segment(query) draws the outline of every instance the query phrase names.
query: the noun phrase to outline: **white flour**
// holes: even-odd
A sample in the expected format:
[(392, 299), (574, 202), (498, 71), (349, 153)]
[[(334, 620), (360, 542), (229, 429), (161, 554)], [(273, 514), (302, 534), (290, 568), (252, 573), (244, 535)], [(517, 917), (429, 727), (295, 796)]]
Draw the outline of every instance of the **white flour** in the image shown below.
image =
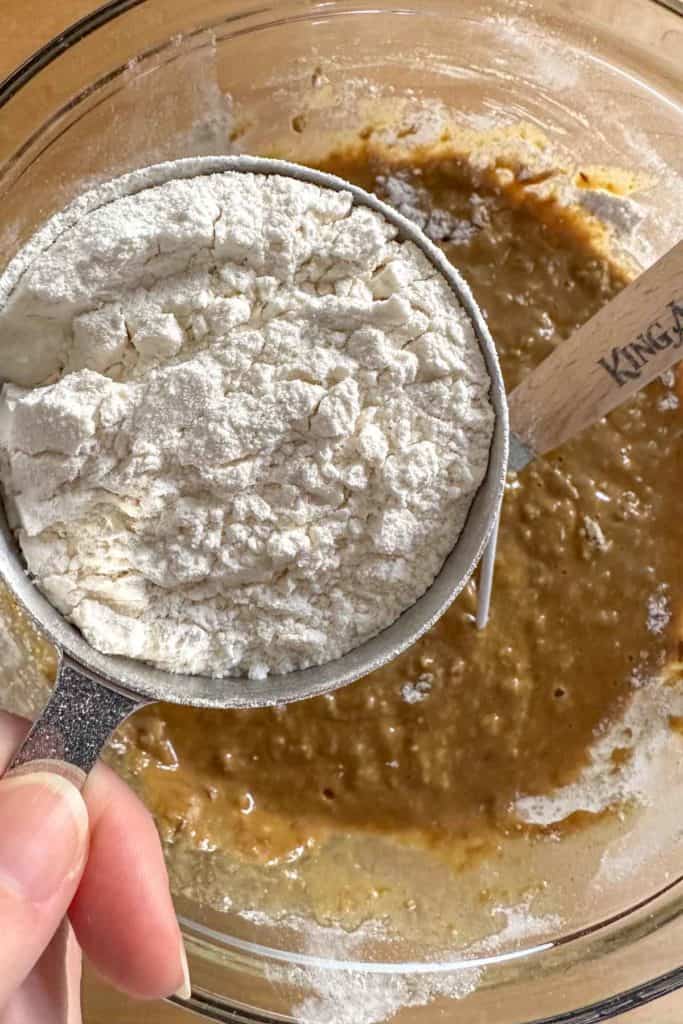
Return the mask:
[[(515, 810), (521, 820), (531, 824), (546, 826), (566, 821), (572, 814), (579, 812), (598, 814), (611, 807), (616, 807), (634, 798), (646, 803), (657, 799), (657, 779), (672, 754), (669, 716), (683, 715), (683, 692), (680, 686), (680, 675), (672, 674), (669, 685), (663, 685), (655, 678), (634, 678), (634, 691), (622, 717), (597, 734), (589, 753), (589, 761), (576, 780), (545, 795), (528, 795), (519, 797), (515, 802)], [(626, 752), (620, 763), (615, 763), (614, 751)], [(674, 755), (678, 760), (681, 754), (674, 748)]]
[(468, 319), (444, 280), (414, 245), (395, 241), (395, 229), (376, 213), (351, 203), (351, 197), (284, 178), (225, 173), (149, 187), (73, 218), (45, 250), (7, 269), (13, 287), (0, 317), (0, 376), (16, 383), (5, 387), (2, 404), (3, 482), (28, 566), (45, 595), (102, 651), (144, 659), (170, 671), (259, 677), (328, 661), (348, 651), (390, 624), (428, 588), (460, 534), (470, 503), (485, 473), (493, 424), (485, 366)]

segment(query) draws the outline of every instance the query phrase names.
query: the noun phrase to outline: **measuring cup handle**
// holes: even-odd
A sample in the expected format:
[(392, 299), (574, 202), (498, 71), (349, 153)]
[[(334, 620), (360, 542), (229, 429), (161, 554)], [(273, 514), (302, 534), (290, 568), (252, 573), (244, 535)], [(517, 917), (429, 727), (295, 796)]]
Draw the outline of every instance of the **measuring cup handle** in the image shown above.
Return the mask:
[(509, 396), (511, 455), (516, 445), (530, 457), (549, 451), (580, 433), (683, 358), (683, 240), (620, 293), (568, 339), (562, 342)]
[(126, 696), (103, 685), (63, 656), (60, 663), (55, 687), (46, 706), (31, 728), (26, 738), (14, 757), (8, 770), (14, 774), (24, 771), (53, 770), (67, 777), (80, 789), (112, 731), (127, 717), (146, 702)]

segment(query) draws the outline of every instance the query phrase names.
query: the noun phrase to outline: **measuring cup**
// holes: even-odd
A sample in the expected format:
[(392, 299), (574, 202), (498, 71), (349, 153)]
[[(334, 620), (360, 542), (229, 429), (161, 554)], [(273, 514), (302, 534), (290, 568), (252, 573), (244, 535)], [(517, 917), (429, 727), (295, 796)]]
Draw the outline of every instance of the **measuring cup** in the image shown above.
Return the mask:
[[(11, 592), (57, 649), (59, 664), (55, 690), (13, 761), (12, 770), (42, 760), (44, 767), (56, 767), (55, 761), (69, 764), (72, 780), (81, 785), (112, 730), (127, 716), (148, 702), (163, 701), (215, 708), (248, 708), (285, 703), (329, 692), (375, 670), (415, 642), (440, 616), (464, 586), (478, 562), (502, 497), (508, 449), (506, 400), (497, 355), (486, 324), (465, 281), (419, 229), (374, 196), (334, 176), (281, 161), (259, 158), (226, 156), (192, 158), (132, 173), (112, 183), (107, 199), (129, 195), (171, 179), (232, 171), (287, 176), (325, 188), (352, 193), (353, 202), (376, 211), (397, 228), (399, 239), (413, 241), (448, 282), (472, 322), (491, 381), (491, 400), (496, 416), (487, 475), (474, 501), (462, 534), (430, 589), (388, 628), (335, 661), (283, 675), (271, 675), (261, 680), (180, 675), (161, 671), (138, 661), (101, 654), (46, 600), (27, 575), (24, 562), (3, 511), (0, 515), (0, 575)], [(60, 216), (60, 231), (102, 203), (102, 198), (84, 196)], [(27, 263), (51, 245), (57, 234), (50, 221), (31, 240)], [(17, 275), (15, 259), (7, 284), (0, 277), (0, 309), (4, 305)]]
[[(374, 209), (397, 228), (399, 239), (413, 241), (448, 282), (471, 320), (491, 381), (490, 398), (496, 416), (487, 474), (473, 502), (461, 536), (428, 591), (385, 630), (334, 662), (258, 681), (244, 678), (214, 678), (167, 673), (130, 659), (100, 654), (53, 608), (27, 577), (23, 560), (3, 513), (0, 517), (0, 577), (59, 651), (59, 669), (54, 693), (13, 760), (12, 769), (68, 765), (73, 780), (81, 785), (112, 730), (137, 708), (157, 700), (215, 708), (244, 708), (281, 704), (332, 691), (382, 666), (415, 642), (438, 619), (467, 583), (497, 522), (508, 464), (508, 407), (496, 352), (484, 319), (466, 283), (435, 245), (413, 224), (372, 195), (336, 177), (281, 161), (240, 156), (189, 159), (156, 167), (153, 183), (146, 172), (135, 172), (115, 182), (115, 195), (129, 195), (169, 179), (230, 171), (284, 175), (325, 188), (350, 192), (354, 203)], [(668, 255), (550, 356), (509, 399), (516, 429), (511, 439), (511, 467), (516, 468), (588, 426), (676, 361), (682, 336), (677, 303), (673, 299), (674, 273)], [(53, 241), (50, 223), (31, 240), (32, 258)], [(77, 211), (66, 210), (60, 227), (89, 211), (82, 199)], [(0, 306), (8, 298), (0, 278)], [(644, 354), (635, 364), (636, 343)]]

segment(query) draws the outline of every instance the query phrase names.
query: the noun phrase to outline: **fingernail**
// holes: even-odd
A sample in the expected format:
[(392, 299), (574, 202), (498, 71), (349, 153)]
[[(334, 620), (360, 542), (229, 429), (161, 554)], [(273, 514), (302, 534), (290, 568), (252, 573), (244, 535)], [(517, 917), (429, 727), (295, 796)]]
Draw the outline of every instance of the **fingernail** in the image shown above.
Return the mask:
[(184, 1000), (190, 999), (192, 995), (192, 990), (187, 955), (182, 939), (181, 938), (180, 949), (180, 953), (183, 976), (183, 983), (174, 994), (177, 997)]
[(66, 882), (81, 870), (86, 854), (89, 827), (87, 810), (81, 795), (71, 782), (52, 772), (35, 772), (0, 780), (0, 887), (13, 891), (22, 899), (41, 904), (57, 893)]

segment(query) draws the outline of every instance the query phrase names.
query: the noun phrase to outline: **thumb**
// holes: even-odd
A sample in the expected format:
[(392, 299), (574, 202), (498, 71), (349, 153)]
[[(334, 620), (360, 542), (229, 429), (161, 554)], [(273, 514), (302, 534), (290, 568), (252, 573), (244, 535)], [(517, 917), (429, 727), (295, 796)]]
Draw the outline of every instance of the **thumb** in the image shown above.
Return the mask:
[(51, 939), (68, 909), (81, 877), (87, 853), (89, 831), (87, 810), (80, 793), (73, 784), (56, 773), (41, 771), (6, 778), (0, 781), (0, 1011), (33, 968)]

